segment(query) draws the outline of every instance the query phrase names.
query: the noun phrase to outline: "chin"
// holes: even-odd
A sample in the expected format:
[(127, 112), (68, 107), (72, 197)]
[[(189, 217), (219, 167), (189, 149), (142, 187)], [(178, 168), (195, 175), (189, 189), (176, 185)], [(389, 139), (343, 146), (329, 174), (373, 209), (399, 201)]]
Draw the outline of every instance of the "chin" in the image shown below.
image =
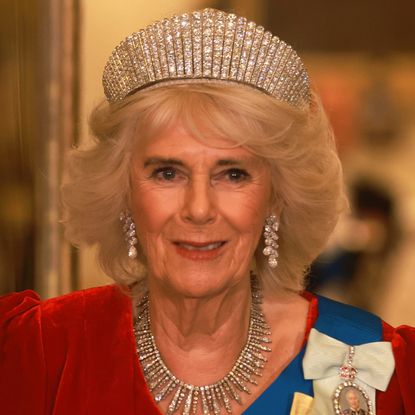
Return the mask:
[[(165, 283), (172, 295), (181, 296), (185, 298), (190, 298), (199, 299), (212, 297), (221, 293), (234, 284), (234, 281), (228, 276), (221, 277), (219, 273), (209, 272), (188, 272), (184, 271), (179, 273), (179, 275), (169, 275), (167, 279), (165, 279)], [(211, 275), (215, 275), (214, 279)]]
[(172, 291), (177, 295), (187, 298), (199, 299), (212, 297), (219, 294), (226, 289), (227, 284), (217, 284), (213, 285), (211, 281), (201, 282), (203, 281), (197, 282), (196, 281), (193, 283), (187, 283), (183, 284), (183, 282), (174, 283), (174, 282), (170, 284)]

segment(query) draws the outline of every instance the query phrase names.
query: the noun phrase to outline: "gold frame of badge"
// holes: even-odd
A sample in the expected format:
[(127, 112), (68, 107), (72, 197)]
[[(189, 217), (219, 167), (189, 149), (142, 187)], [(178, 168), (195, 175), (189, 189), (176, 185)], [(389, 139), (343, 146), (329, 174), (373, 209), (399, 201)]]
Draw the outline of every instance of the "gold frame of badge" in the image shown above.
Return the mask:
[(345, 388), (352, 388), (356, 389), (358, 393), (362, 396), (365, 401), (367, 408), (367, 415), (374, 415), (373, 409), (373, 405), (367, 393), (362, 387), (355, 383), (351, 381), (346, 381), (339, 385), (336, 389), (334, 393), (333, 398), (334, 413), (337, 415), (341, 415), (343, 411), (341, 407), (340, 401), (341, 395)]

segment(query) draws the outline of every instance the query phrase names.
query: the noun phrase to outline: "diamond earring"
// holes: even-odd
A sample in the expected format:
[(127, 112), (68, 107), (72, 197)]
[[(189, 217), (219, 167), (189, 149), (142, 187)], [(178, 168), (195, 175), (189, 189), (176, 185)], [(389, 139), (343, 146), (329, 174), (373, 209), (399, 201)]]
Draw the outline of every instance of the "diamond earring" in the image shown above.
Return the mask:
[(265, 247), (263, 250), (263, 254), (268, 257), (268, 263), (271, 268), (276, 268), (278, 264), (278, 240), (279, 238), (277, 232), (279, 227), (279, 223), (275, 215), (271, 215), (266, 218), (264, 229), (264, 237)]
[(128, 212), (121, 212), (119, 219), (123, 225), (123, 229), (128, 248), (128, 257), (132, 259), (137, 258), (137, 249), (135, 245), (139, 242), (136, 235), (135, 225), (133, 220), (131, 216)]

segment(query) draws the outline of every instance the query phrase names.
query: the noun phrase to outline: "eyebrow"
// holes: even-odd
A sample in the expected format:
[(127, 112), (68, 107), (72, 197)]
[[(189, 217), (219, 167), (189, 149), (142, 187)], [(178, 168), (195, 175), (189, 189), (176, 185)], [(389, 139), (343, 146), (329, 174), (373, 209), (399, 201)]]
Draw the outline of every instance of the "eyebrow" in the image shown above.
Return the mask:
[[(185, 164), (180, 160), (172, 158), (152, 157), (144, 160), (144, 168), (148, 167), (152, 165), (167, 165), (184, 166)], [(244, 164), (252, 161), (247, 158), (235, 159), (237, 158), (231, 158), (229, 159), (221, 159), (217, 160), (215, 164), (218, 166), (231, 166)]]
[(220, 166), (239, 165), (246, 163), (250, 161), (249, 159), (221, 159), (216, 162), (216, 165)]
[(145, 168), (152, 165), (173, 165), (184, 166), (184, 164), (182, 161), (172, 158), (171, 158), (151, 157), (153, 158), (149, 158), (144, 161), (144, 166)]

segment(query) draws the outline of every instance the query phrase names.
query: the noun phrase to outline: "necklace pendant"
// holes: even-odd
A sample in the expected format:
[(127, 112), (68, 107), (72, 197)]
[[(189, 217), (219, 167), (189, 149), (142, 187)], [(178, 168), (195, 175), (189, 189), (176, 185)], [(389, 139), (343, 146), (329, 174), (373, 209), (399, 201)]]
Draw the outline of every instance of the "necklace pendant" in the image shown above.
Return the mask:
[(191, 387), (188, 391), (187, 397), (186, 398), (182, 415), (190, 415), (191, 413), (192, 407), (193, 395), (194, 389), (192, 388)]
[(209, 409), (206, 397), (205, 389), (206, 388), (202, 386), (200, 389), (201, 393), (202, 407), (203, 415), (209, 415)]
[(200, 394), (199, 388), (197, 387), (194, 388), (194, 389), (192, 405), (192, 415), (195, 415), (197, 412), (198, 402)]
[(176, 391), (173, 398), (170, 403), (168, 408), (167, 415), (171, 415), (175, 412), (178, 405), (180, 395), (182, 391), (182, 386), (180, 385)]

